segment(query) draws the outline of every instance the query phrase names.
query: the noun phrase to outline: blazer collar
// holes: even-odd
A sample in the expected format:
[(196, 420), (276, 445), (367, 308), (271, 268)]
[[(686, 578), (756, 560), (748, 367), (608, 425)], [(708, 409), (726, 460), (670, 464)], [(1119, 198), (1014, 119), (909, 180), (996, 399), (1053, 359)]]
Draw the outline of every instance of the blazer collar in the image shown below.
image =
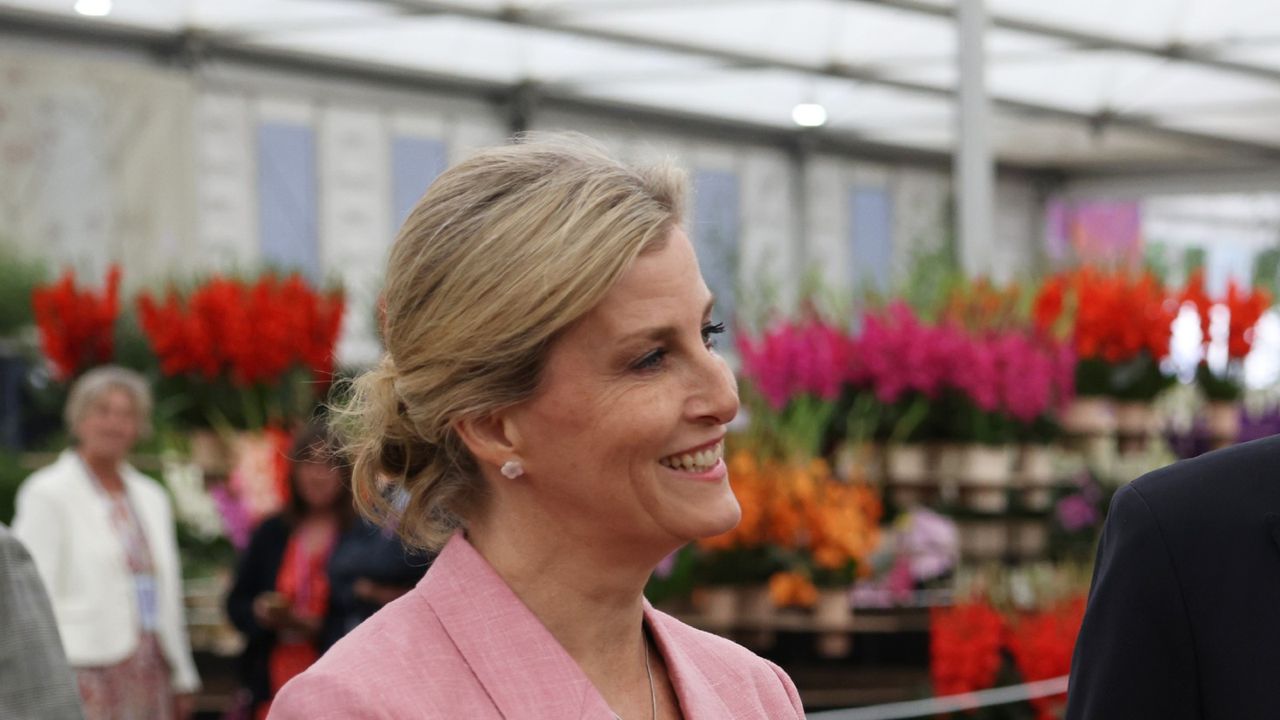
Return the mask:
[[(645, 621), (666, 664), (668, 675), (681, 705), (682, 715), (689, 720), (710, 720), (735, 716), (715, 690), (716, 686), (733, 687), (744, 687), (736, 682), (726, 682), (724, 677), (717, 684), (706, 676), (696, 659), (692, 657), (675, 632), (677, 627), (687, 633), (692, 631), (680, 625), (679, 621), (655, 609), (645, 600)], [(732, 672), (728, 666), (716, 667), (726, 673)]]
[(613, 716), (602, 696), (563, 647), (459, 532), (449, 540), (418, 587), (435, 612), (445, 630), (503, 717), (509, 720), (563, 720), (570, 717), (585, 720), (612, 720)]

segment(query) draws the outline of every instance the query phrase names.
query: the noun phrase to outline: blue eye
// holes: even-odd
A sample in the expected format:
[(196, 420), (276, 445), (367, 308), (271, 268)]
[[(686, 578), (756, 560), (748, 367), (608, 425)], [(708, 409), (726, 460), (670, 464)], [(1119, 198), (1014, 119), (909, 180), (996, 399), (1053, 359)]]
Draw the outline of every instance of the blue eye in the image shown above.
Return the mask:
[(714, 336), (725, 332), (725, 327), (722, 321), (717, 323), (709, 323), (703, 326), (702, 331), (702, 336), (704, 344), (709, 348), (713, 348), (718, 344)]
[(665, 349), (659, 348), (648, 353), (641, 358), (633, 365), (633, 369), (640, 370), (651, 370), (655, 369), (661, 365), (667, 353)]

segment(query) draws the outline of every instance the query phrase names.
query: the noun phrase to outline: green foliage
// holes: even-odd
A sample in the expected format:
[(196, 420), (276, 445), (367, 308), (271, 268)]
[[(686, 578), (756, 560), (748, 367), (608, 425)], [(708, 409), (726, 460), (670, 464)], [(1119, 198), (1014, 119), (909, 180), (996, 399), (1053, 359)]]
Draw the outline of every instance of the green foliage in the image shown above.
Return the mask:
[(1206, 250), (1201, 247), (1192, 247), (1185, 250), (1182, 261), (1184, 273), (1189, 275), (1196, 270), (1202, 269), (1205, 265), (1207, 254)]
[(1077, 395), (1084, 397), (1108, 396), (1111, 390), (1110, 371), (1109, 364), (1098, 358), (1080, 358), (1077, 363), (1075, 373), (1075, 387)]
[(953, 248), (949, 244), (935, 249), (916, 249), (912, 254), (909, 271), (897, 295), (915, 309), (923, 321), (935, 321), (954, 291), (965, 283), (966, 279), (955, 258)]
[(941, 437), (953, 442), (989, 445), (1005, 445), (1017, 438), (1018, 424), (1011, 416), (1001, 412), (984, 410), (962, 393), (947, 390), (935, 404), (937, 423), (941, 426), (933, 437)]
[(1273, 247), (1261, 252), (1255, 259), (1253, 284), (1266, 290), (1275, 298), (1280, 290), (1280, 248)]
[(1063, 431), (1055, 415), (1047, 413), (1039, 416), (1029, 424), (1019, 424), (1018, 435), (1018, 441), (1025, 443), (1031, 443), (1041, 445), (1048, 445), (1062, 437)]
[(1127, 362), (1111, 366), (1110, 375), (1111, 395), (1121, 400), (1150, 401), (1169, 388), (1176, 382), (1176, 377), (1164, 374), (1156, 360), (1144, 350), (1140, 355)]
[(723, 586), (728, 585), (759, 585), (767, 581), (774, 573), (787, 567), (788, 559), (781, 548), (771, 545), (766, 546), (708, 551), (699, 551), (694, 571), (694, 579), (697, 585)]
[(184, 578), (204, 578), (213, 576), (229, 568), (234, 568), (237, 560), (237, 552), (227, 537), (208, 539), (200, 537), (193, 533), (185, 523), (177, 523), (176, 539), (180, 553)]
[(749, 408), (751, 423), (749, 434), (752, 445), (759, 453), (777, 458), (816, 457), (821, 455), (823, 444), (829, 434), (829, 428), (837, 408), (836, 403), (805, 394), (791, 399), (781, 411), (771, 408), (761, 394), (748, 385), (742, 389), (743, 403)]
[(21, 466), (18, 454), (0, 449), (0, 523), (11, 524), (15, 513), (16, 495), (20, 485), (31, 472)]
[(1176, 383), (1176, 377), (1163, 372), (1158, 362), (1144, 350), (1136, 357), (1123, 363), (1113, 364), (1099, 358), (1085, 358), (1078, 361), (1075, 374), (1076, 393), (1082, 397), (1108, 396), (1122, 400), (1141, 401), (1150, 401)]
[(833, 569), (823, 567), (810, 563), (809, 571), (812, 582), (817, 588), (846, 588), (852, 586), (857, 578), (858, 562), (853, 559), (849, 559), (840, 567)]
[(1244, 389), (1243, 382), (1235, 378), (1231, 369), (1221, 375), (1216, 374), (1211, 371), (1207, 363), (1202, 361), (1198, 366), (1196, 372), (1196, 382), (1209, 401), (1233, 402), (1238, 401), (1243, 397)]
[(13, 336), (24, 328), (34, 324), (34, 313), (31, 301), (32, 290), (47, 280), (49, 274), (47, 266), (42, 262), (24, 256), (7, 241), (0, 241), (0, 337)]

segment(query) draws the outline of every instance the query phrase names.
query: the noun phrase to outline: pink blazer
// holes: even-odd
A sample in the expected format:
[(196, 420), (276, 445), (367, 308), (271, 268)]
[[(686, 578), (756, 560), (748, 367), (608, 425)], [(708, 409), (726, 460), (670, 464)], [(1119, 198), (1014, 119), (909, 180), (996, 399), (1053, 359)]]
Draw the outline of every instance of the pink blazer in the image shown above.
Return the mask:
[[(285, 685), (272, 705), (269, 720), (427, 719), (432, 720), (613, 720), (613, 713), (578, 665), (465, 538), (455, 534), (416, 589), (384, 608), (331, 648), (314, 666)], [(664, 659), (686, 720), (781, 720), (804, 717), (794, 684), (778, 666), (723, 638), (694, 629), (646, 604), (645, 620)]]

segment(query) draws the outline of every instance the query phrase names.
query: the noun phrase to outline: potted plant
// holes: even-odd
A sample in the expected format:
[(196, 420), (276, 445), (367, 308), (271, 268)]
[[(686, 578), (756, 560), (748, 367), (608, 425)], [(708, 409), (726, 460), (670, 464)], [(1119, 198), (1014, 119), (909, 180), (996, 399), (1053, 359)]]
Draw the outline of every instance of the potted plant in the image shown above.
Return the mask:
[(948, 348), (936, 329), (927, 324), (907, 304), (899, 302), (864, 317), (862, 331), (853, 342), (850, 353), (851, 369), (846, 375), (853, 386), (872, 395), (881, 407), (876, 437), (885, 443), (885, 472), (895, 503), (902, 507), (923, 500), (923, 485), (938, 478), (927, 444), (934, 436), (938, 421), (934, 406), (942, 387), (944, 362)]
[[(1228, 445), (1235, 442), (1240, 432), (1241, 418), (1240, 402), (1244, 392), (1243, 373), (1244, 360), (1252, 349), (1254, 329), (1261, 317), (1271, 305), (1271, 297), (1264, 289), (1255, 288), (1247, 292), (1241, 289), (1233, 279), (1228, 284), (1226, 295), (1219, 303), (1212, 302), (1205, 291), (1203, 273), (1197, 269), (1189, 278), (1182, 296), (1183, 301), (1192, 305), (1197, 313), (1201, 331), (1202, 360), (1197, 367), (1195, 380), (1207, 399), (1206, 418), (1208, 429), (1216, 445)], [(1211, 314), (1215, 306), (1221, 307), (1227, 316), (1226, 361), (1217, 367), (1211, 367), (1208, 358), (1212, 337), (1210, 331), (1212, 321)]]
[(161, 298), (144, 291), (136, 301), (140, 325), (159, 367), (158, 404), (168, 409), (175, 424), (187, 428), (190, 456), (207, 473), (228, 476), (232, 490), (244, 500), (254, 520), (280, 509), (287, 496), (284, 468), (279, 459), (294, 425), (309, 418), (333, 380), (334, 353), (345, 305), (341, 289), (317, 290), (298, 275), (281, 276), (268, 272), (254, 279), (214, 275), (184, 292), (171, 286)]

